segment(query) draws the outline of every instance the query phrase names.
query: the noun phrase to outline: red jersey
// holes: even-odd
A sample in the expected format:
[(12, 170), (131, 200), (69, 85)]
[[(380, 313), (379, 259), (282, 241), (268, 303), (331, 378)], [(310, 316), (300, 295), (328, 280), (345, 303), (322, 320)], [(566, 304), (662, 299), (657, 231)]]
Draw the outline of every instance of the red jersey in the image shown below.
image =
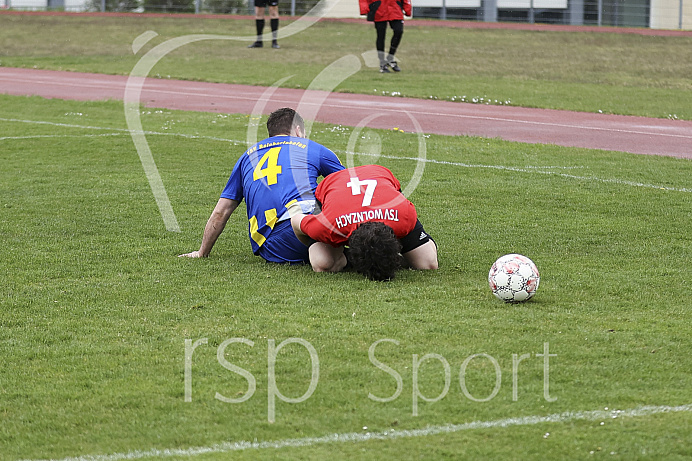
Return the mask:
[(346, 244), (352, 232), (363, 222), (374, 221), (382, 222), (391, 227), (398, 238), (402, 238), (412, 231), (417, 221), (417, 214), (414, 206), (400, 191), (400, 183), (387, 168), (377, 165), (367, 165), (347, 169), (328, 175), (317, 187), (315, 197), (322, 205), (322, 212), (317, 215), (308, 215), (302, 219), (300, 229), (312, 239), (329, 244), (336, 247)]

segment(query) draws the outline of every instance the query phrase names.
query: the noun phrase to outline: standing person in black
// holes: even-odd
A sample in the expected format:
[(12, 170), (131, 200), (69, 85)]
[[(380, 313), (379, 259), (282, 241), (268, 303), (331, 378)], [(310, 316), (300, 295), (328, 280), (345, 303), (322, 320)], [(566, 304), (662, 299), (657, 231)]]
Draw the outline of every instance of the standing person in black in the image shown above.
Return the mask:
[(278, 35), (279, 21), (278, 0), (255, 0), (255, 19), (257, 34), (257, 38), (255, 42), (248, 46), (248, 48), (259, 48), (263, 47), (263, 42), (262, 38), (265, 22), (265, 7), (269, 7), (270, 25), (272, 33), (272, 48), (276, 49), (280, 48), (277, 41)]
[[(360, 12), (361, 15), (367, 15), (367, 20), (374, 22), (376, 31), (376, 46), (380, 63), (380, 72), (385, 73), (389, 73), (391, 68), (395, 73), (401, 71), (394, 57), (402, 38), (404, 27), (404, 14), (410, 17), (412, 13), (412, 9), (411, 0), (359, 0)], [(385, 38), (388, 22), (393, 32), (388, 55), (384, 54), (385, 46)]]

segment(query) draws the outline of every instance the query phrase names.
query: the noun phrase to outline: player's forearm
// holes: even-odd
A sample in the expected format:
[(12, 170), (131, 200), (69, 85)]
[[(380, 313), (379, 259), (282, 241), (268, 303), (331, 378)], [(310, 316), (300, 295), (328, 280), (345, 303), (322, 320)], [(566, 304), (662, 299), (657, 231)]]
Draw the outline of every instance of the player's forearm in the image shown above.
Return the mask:
[(202, 242), (197, 256), (204, 257), (208, 257), (216, 241), (223, 230), (229, 218), (239, 204), (239, 201), (221, 198), (214, 209), (205, 227)]
[(296, 214), (291, 219), (291, 224), (295, 234), (299, 241), (305, 245), (309, 245), (312, 240), (308, 235), (303, 232), (300, 226), (303, 219), (306, 215), (302, 214)]
[(199, 251), (200, 257), (208, 257), (215, 243), (225, 227), (227, 220), (215, 212), (210, 217), (205, 227), (201, 245)]

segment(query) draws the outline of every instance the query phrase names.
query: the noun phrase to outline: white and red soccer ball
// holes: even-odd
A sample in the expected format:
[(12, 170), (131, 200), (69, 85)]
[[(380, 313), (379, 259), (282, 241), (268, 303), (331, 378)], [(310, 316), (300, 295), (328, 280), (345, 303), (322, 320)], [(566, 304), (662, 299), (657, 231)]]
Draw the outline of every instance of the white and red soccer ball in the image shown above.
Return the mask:
[(514, 303), (526, 301), (534, 296), (539, 285), (540, 277), (537, 267), (532, 260), (525, 256), (517, 254), (507, 254), (497, 259), (490, 269), (488, 277), (489, 285), (494, 295), (501, 300)]

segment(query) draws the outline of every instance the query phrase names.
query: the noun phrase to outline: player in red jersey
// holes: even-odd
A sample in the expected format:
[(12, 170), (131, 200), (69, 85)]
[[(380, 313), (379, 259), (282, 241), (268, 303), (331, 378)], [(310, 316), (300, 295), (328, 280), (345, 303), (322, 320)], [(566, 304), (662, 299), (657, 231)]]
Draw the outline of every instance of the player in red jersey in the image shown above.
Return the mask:
[(321, 207), (321, 213), (314, 215), (299, 214), (292, 217), (292, 226), (299, 239), (308, 245), (311, 265), (315, 271), (339, 272), (347, 263), (343, 245), (349, 245), (349, 261), (356, 271), (374, 280), (387, 280), (393, 278), (396, 271), (401, 265), (401, 255), (409, 267), (416, 269), (438, 269), (437, 248), (435, 243), (424, 230), (418, 218), (414, 205), (401, 193), (400, 183), (387, 168), (377, 165), (367, 165), (343, 170), (329, 175), (318, 185), (315, 196)]

